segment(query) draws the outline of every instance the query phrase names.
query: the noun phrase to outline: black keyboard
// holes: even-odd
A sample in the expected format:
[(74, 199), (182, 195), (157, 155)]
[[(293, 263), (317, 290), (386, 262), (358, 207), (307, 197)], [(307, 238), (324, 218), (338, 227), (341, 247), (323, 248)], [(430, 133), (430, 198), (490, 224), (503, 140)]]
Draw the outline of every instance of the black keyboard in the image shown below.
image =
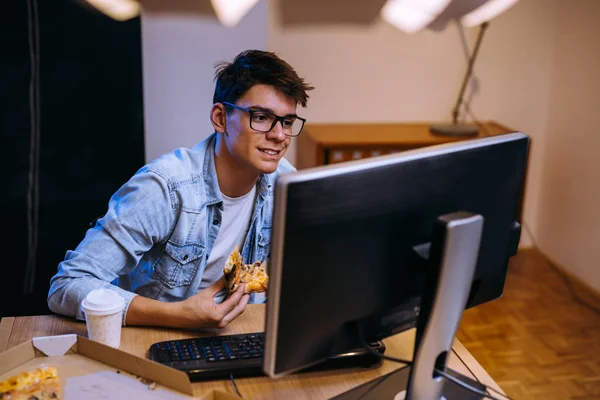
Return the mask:
[[(263, 365), (264, 332), (246, 334), (218, 336), (159, 342), (152, 345), (149, 351), (149, 355), (152, 360), (179, 370), (186, 372), (192, 381), (227, 378), (232, 374), (236, 378), (256, 376), (264, 376)], [(369, 368), (381, 365), (381, 359), (365, 349), (357, 349), (357, 350), (333, 357), (321, 364), (302, 370), (302, 372), (358, 367), (363, 368)], [(383, 354), (386, 348), (382, 341), (369, 345), (375, 350)]]

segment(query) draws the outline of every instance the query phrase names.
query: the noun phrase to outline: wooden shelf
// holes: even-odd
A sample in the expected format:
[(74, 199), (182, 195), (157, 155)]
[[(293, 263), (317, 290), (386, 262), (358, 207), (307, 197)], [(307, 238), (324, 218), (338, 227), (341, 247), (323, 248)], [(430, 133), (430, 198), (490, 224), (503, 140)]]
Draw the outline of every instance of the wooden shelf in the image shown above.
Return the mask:
[[(463, 138), (449, 137), (434, 135), (429, 130), (431, 123), (388, 123), (376, 124), (346, 123), (344, 124), (308, 124), (298, 138), (297, 159), (297, 168), (301, 169), (381, 155), (434, 145), (474, 138), (475, 137)], [(493, 121), (480, 123), (478, 137), (483, 137), (513, 132), (515, 131)]]
[[(434, 135), (429, 130), (432, 123), (384, 123), (378, 124), (356, 123), (332, 124), (307, 124), (302, 133), (298, 138), (297, 149), (297, 169), (302, 169), (366, 158), (435, 145), (458, 141), (510, 133), (516, 131), (494, 121), (488, 121), (479, 123), (479, 131), (477, 136), (464, 138)], [(523, 198), (525, 187), (524, 185), (519, 210), (519, 221), (522, 221)]]

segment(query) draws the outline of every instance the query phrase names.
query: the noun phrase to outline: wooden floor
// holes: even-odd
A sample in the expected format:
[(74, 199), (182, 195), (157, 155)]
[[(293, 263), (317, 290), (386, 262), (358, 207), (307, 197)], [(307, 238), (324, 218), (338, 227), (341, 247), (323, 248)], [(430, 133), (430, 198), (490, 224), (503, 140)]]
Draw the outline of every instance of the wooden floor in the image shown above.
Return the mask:
[[(518, 400), (584, 400), (600, 399), (600, 315), (586, 308), (574, 300), (568, 286), (557, 271), (535, 249), (521, 250), (511, 261), (503, 298), (465, 311), (457, 337), (511, 398)], [(600, 302), (591, 291), (576, 283), (575, 290), (599, 310)]]

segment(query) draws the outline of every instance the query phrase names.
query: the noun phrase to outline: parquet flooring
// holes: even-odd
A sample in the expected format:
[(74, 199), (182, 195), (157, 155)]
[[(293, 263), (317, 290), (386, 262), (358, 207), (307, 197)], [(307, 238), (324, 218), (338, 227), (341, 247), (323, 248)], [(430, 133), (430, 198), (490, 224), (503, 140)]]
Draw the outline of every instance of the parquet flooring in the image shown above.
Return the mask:
[[(583, 306), (574, 300), (568, 287), (559, 274), (540, 253), (533, 249), (524, 249), (511, 259), (504, 294), (500, 299), (473, 308), (465, 312), (457, 335), (459, 339), (509, 396), (515, 400), (600, 400), (600, 315)], [(600, 300), (589, 290), (574, 281), (574, 290), (600, 310)]]

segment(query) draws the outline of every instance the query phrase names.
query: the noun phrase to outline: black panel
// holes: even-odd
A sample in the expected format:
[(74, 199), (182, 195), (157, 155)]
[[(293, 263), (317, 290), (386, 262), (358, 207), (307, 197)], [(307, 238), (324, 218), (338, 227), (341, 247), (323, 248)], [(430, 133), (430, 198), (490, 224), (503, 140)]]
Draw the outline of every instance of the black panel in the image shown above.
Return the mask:
[[(414, 247), (431, 241), (436, 218), (460, 210), (484, 216), (484, 228), (473, 288), (467, 308), (498, 298), (503, 292), (508, 260), (514, 251), (514, 225), (517, 217), (529, 140), (524, 135), (522, 139), (466, 150), (462, 146), (447, 154), (436, 155), (370, 168), (358, 168), (352, 172), (290, 184), (287, 189), (287, 206), (285, 226), (277, 349), (277, 371), (285, 371), (325, 357), (340, 350), (340, 341), (349, 346), (357, 346), (355, 321), (370, 317), (368, 342), (389, 335), (393, 324), (401, 324), (408, 321), (386, 321), (380, 314), (403, 303), (405, 308), (414, 307), (414, 297), (420, 294), (423, 271), (421, 263), (416, 262)], [(327, 168), (340, 170), (345, 167), (341, 164)], [(374, 165), (378, 158), (361, 165)]]
[(35, 35), (35, 25), (28, 20), (27, 0), (3, 0), (0, 5), (0, 150), (0, 166), (3, 173), (0, 212), (4, 234), (2, 265), (3, 288), (0, 292), (0, 315), (29, 315), (47, 313), (46, 298), (50, 279), (68, 249), (74, 249), (83, 236), (91, 221), (105, 212), (109, 198), (144, 162), (144, 142), (140, 18), (124, 22), (115, 21), (80, 2), (69, 0), (39, 0), (28, 3), (37, 7), (39, 42), (39, 150), (38, 201), (39, 207), (37, 260), (33, 293), (24, 295), (23, 288), (28, 249), (27, 200), (30, 169), (31, 132), (30, 87), (31, 72), (29, 30)]

